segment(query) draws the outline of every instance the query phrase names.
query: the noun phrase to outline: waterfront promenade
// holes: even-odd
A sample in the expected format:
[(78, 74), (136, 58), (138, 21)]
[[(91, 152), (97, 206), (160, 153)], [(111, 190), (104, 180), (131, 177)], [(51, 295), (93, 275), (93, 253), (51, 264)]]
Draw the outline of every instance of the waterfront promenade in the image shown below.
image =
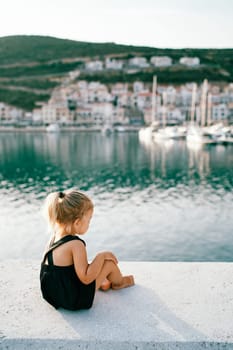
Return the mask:
[(134, 273), (136, 285), (131, 288), (119, 291), (97, 292), (93, 307), (89, 310), (76, 312), (61, 310), (55, 310), (42, 300), (39, 288), (39, 261), (27, 261), (9, 260), (0, 263), (0, 293), (1, 297), (0, 320), (0, 350), (11, 349), (117, 349), (121, 350), (142, 349), (161, 349), (165, 350), (176, 349), (187, 349), (191, 350), (208, 349), (233, 349), (233, 263), (202, 263), (170, 262), (121, 262), (120, 266), (124, 273)]

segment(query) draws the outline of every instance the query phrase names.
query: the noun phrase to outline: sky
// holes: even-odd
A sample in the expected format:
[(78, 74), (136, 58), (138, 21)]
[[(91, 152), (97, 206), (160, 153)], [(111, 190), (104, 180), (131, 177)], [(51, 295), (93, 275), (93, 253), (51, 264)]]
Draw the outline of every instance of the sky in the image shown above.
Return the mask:
[(169, 48), (182, 48), (186, 47), (201, 48), (233, 48), (233, 0), (0, 0), (0, 37), (11, 35), (43, 35), (80, 41), (97, 42), (113, 42), (121, 44)]

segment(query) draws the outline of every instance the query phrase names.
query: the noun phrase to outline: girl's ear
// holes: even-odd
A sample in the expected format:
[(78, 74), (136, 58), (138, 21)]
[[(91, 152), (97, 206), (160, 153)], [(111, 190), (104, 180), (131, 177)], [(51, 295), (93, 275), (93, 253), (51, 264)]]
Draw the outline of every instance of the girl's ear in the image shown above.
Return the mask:
[(74, 221), (74, 225), (79, 225), (79, 224), (81, 220), (82, 219), (78, 218)]

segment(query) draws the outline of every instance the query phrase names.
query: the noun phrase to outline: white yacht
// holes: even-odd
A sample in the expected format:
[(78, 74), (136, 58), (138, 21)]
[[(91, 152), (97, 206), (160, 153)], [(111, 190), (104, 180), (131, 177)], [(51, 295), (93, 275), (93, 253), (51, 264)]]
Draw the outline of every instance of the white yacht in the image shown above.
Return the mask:
[(115, 131), (121, 133), (125, 132), (126, 130), (126, 128), (122, 125), (118, 125), (120, 126), (115, 126)]
[(152, 138), (153, 133), (158, 129), (158, 124), (159, 126), (158, 122), (152, 122), (154, 123), (150, 123), (152, 124), (148, 126), (140, 129), (139, 132), (139, 139), (143, 140), (141, 139), (151, 140)]
[(55, 123), (54, 123), (50, 124), (50, 125), (46, 127), (46, 131), (50, 133), (56, 133), (60, 131), (60, 127), (59, 124)]
[(186, 134), (186, 128), (184, 127), (172, 126), (168, 126), (163, 128), (156, 130), (158, 131), (153, 132), (153, 138), (155, 141), (171, 139), (178, 139), (185, 138)]
[(187, 131), (186, 139), (188, 143), (199, 143), (199, 144), (203, 143), (203, 132), (201, 128), (193, 125), (194, 126), (190, 126)]
[(215, 138), (212, 136), (205, 133), (205, 129), (200, 127), (196, 125), (192, 125), (188, 128), (186, 138), (187, 143), (202, 144), (212, 144), (217, 143), (217, 138)]

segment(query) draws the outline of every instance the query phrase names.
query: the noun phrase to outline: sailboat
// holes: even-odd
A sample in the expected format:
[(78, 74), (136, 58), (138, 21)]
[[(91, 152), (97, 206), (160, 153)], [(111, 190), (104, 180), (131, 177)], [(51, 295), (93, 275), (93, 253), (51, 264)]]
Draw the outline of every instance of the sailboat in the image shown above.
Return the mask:
[(172, 127), (166, 127), (166, 92), (164, 91), (162, 95), (163, 99), (162, 114), (162, 121), (163, 127), (156, 130), (153, 134), (153, 139), (156, 141), (160, 141), (170, 139), (174, 133)]
[[(206, 133), (204, 128), (206, 121), (206, 115), (207, 99), (208, 87), (208, 83), (207, 79), (205, 79), (202, 86), (202, 91), (200, 107), (201, 113), (201, 115), (200, 126), (196, 120), (196, 124), (194, 121), (195, 112), (196, 96), (197, 86), (194, 82), (193, 87), (192, 95), (191, 112), (191, 121), (190, 126), (189, 126), (187, 131), (186, 140), (189, 145), (192, 144), (208, 144), (215, 143), (216, 141)], [(210, 123), (210, 112), (209, 110), (211, 105), (211, 101), (209, 97), (208, 98), (208, 123)]]
[(163, 112), (162, 121), (163, 127), (158, 129), (154, 132), (153, 133), (153, 139), (157, 142), (170, 139), (177, 139), (184, 138), (185, 136), (186, 130), (184, 127), (172, 126), (166, 126), (167, 112), (167, 105), (166, 107), (167, 95), (165, 91), (163, 93), (163, 104), (162, 108)]

